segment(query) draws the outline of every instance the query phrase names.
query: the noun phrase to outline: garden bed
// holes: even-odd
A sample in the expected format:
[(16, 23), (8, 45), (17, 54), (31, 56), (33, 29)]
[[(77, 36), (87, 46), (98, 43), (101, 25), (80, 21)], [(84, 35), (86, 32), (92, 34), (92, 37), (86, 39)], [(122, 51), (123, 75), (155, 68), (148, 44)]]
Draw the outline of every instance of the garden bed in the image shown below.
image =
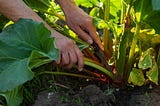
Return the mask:
[[(85, 79), (69, 77), (66, 77), (62, 76), (64, 77), (59, 77), (59, 78), (58, 82), (55, 82), (49, 85), (48, 88), (41, 91), (37, 94), (33, 95), (36, 97), (35, 103), (31, 104), (27, 104), (28, 105), (41, 106), (159, 106), (160, 104), (160, 88), (159, 86), (155, 86), (147, 85), (140, 87), (133, 87), (129, 86), (125, 88), (120, 88), (113, 85), (96, 81), (86, 81)], [(22, 104), (25, 106), (26, 104)], [(55, 89), (56, 86), (56, 91)]]

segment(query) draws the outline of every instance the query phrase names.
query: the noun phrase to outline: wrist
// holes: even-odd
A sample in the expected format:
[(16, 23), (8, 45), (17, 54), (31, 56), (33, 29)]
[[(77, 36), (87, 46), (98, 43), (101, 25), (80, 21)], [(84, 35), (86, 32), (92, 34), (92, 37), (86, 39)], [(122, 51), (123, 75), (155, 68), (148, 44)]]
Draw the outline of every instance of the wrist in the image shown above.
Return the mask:
[(77, 8), (76, 4), (75, 4), (74, 0), (57, 0), (58, 3), (61, 7), (65, 15), (66, 15)]

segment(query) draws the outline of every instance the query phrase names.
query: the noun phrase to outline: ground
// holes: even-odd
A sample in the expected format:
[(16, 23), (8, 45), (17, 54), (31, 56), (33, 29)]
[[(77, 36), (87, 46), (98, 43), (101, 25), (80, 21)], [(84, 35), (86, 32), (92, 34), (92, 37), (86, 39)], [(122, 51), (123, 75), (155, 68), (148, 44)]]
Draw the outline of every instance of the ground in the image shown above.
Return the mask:
[(63, 84), (61, 81), (58, 83), (56, 83), (59, 89), (58, 91), (54, 92), (43, 91), (39, 93), (34, 104), (34, 106), (160, 106), (160, 87), (158, 86), (153, 85), (151, 86), (150, 84), (142, 87), (134, 87), (128, 86), (125, 88), (121, 88), (113, 86), (110, 85), (110, 84), (93, 81), (89, 81), (85, 83), (84, 84), (85, 80), (80, 81), (81, 79), (80, 80), (76, 80), (76, 78), (69, 80), (63, 80)]

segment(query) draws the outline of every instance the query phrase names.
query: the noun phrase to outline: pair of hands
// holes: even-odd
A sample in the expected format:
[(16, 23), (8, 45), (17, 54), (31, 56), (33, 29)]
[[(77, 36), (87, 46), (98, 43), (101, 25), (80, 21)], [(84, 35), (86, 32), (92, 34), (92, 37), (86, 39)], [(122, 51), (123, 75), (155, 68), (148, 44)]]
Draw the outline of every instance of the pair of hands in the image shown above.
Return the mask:
[[(60, 55), (58, 61), (57, 59), (57, 64), (58, 64), (66, 68), (70, 68), (75, 64), (77, 63), (78, 64), (78, 68), (80, 71), (82, 70), (84, 65), (83, 56), (82, 52), (79, 49), (74, 42), (74, 41), (66, 37), (55, 31), (40, 17), (30, 8), (22, 1), (24, 0), (0, 0), (0, 12), (5, 16), (15, 22), (17, 21), (21, 18), (27, 18), (32, 19), (36, 21), (43, 22), (48, 29), (52, 32), (52, 37), (53, 35), (56, 39), (56, 43), (57, 49), (58, 47), (60, 51)], [(102, 50), (103, 50), (100, 39), (99, 38), (96, 33), (96, 29), (94, 25), (93, 27), (93, 19), (82, 10), (75, 5), (74, 0), (57, 0), (57, 1), (61, 7), (66, 17), (66, 21), (68, 25), (74, 32), (78, 34), (79, 37), (90, 44), (94, 43), (93, 42), (93, 41), (97, 43)]]
[[(102, 45), (99, 37), (96, 33), (96, 28), (93, 24), (93, 20), (92, 17), (91, 17), (82, 10), (80, 8), (76, 7), (72, 12), (67, 12), (65, 13), (67, 25), (77, 34), (78, 34), (78, 37), (87, 42), (90, 44), (94, 43), (93, 42), (97, 43), (99, 47), (103, 50), (103, 46)], [(83, 55), (82, 53), (76, 45), (74, 41), (58, 33), (57, 33), (59, 37), (57, 37), (56, 41), (56, 45), (60, 50), (60, 56), (56, 63), (63, 67), (68, 69), (72, 67), (73, 67), (73, 65), (77, 63), (78, 65), (78, 70), (82, 72), (84, 64)]]

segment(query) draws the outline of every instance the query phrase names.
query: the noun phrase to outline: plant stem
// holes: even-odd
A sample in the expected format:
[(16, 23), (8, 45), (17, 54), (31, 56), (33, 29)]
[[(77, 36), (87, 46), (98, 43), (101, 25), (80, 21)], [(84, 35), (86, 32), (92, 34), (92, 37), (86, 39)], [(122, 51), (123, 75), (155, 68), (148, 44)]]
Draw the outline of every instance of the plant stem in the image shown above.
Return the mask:
[[(109, 53), (113, 50), (111, 50), (112, 46), (110, 42), (111, 40), (110, 41), (111, 37), (110, 39), (110, 33), (108, 29), (106, 28), (104, 28), (103, 31), (103, 39), (104, 47), (104, 51), (107, 52), (108, 50), (109, 54), (108, 52), (109, 56), (111, 53)], [(107, 23), (109, 20), (110, 6), (110, 0), (106, 0), (104, 10), (104, 19)]]
[(97, 64), (95, 64), (97, 63), (92, 60), (87, 58), (84, 58), (84, 64), (97, 69), (99, 70), (108, 76), (112, 79), (114, 79), (114, 77), (112, 73), (106, 69), (101, 66)]
[(121, 6), (122, 4), (121, 13), (121, 18), (120, 23), (123, 24), (124, 20), (125, 8), (124, 0), (121, 0)]
[(57, 72), (48, 71), (45, 71), (38, 73), (37, 76), (44, 74), (47, 74), (60, 75), (70, 76), (83, 78), (92, 79), (96, 79), (93, 77), (91, 77), (83, 75), (71, 73), (65, 72), (61, 72), (55, 71)]
[(129, 54), (129, 56), (127, 64), (126, 71), (124, 73), (124, 80), (126, 84), (128, 81), (129, 75), (133, 65), (134, 54), (136, 46), (138, 39), (138, 37), (140, 29), (140, 24), (138, 23), (136, 23), (136, 28), (132, 42), (131, 47)]

